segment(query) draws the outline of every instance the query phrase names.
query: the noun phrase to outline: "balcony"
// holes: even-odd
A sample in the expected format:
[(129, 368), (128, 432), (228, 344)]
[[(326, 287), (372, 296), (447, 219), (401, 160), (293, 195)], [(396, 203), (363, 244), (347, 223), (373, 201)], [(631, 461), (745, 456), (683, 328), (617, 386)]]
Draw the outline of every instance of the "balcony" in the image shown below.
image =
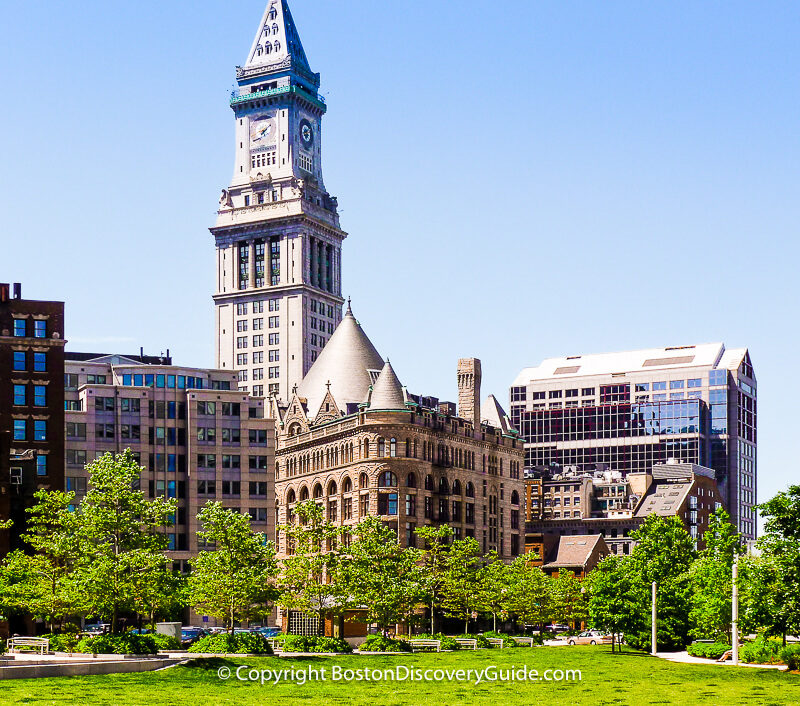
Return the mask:
[(254, 100), (271, 97), (288, 93), (295, 93), (325, 109), (325, 101), (323, 97), (317, 94), (313, 94), (296, 85), (285, 86), (253, 92), (248, 89), (238, 89), (231, 92), (230, 106), (232, 106)]

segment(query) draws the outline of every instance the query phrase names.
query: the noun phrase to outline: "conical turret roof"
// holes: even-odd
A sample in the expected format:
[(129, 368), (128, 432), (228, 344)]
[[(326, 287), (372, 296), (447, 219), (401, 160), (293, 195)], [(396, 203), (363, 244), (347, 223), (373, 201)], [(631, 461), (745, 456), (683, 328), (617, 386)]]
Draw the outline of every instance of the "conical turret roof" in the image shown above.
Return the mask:
[(402, 386), (393, 369), (389, 361), (387, 360), (381, 371), (381, 372), (374, 385), (369, 400), (369, 407), (372, 409), (405, 409), (405, 398), (403, 392)]
[(347, 403), (359, 403), (365, 401), (372, 379), (369, 370), (379, 370), (384, 367), (383, 360), (353, 315), (349, 303), (344, 316), (324, 348), (298, 387), (298, 395), (308, 400), (307, 406), (308, 410), (317, 410), (322, 402), (329, 382), (331, 393), (340, 409), (345, 410)]

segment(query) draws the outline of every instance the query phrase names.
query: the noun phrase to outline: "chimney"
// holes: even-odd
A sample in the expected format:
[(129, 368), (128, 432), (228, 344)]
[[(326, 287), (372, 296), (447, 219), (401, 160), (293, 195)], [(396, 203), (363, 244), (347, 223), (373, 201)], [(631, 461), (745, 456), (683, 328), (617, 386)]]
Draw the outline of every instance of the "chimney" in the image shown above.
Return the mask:
[(481, 364), (480, 360), (476, 358), (459, 359), (457, 374), (459, 394), (458, 411), (459, 416), (471, 422), (476, 431), (480, 430), (481, 419), (480, 410)]
[(21, 283), (14, 283), (13, 286), (13, 298), (16, 299), (21, 299)]
[(0, 302), (8, 301), (9, 297), (9, 283), (0, 283)]

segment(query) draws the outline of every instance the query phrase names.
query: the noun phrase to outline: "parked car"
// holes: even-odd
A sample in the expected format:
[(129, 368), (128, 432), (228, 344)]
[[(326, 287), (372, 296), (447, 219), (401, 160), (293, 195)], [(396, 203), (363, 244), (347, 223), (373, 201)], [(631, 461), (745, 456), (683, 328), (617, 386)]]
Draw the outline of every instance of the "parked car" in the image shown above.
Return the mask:
[(183, 627), (181, 631), (181, 646), (187, 648), (205, 636), (209, 634), (204, 628), (190, 626), (188, 627)]
[(91, 636), (103, 635), (110, 631), (111, 625), (106, 623), (92, 623), (84, 626), (83, 632)]
[(545, 628), (548, 632), (557, 633), (567, 632), (571, 629), (568, 625), (560, 624), (553, 624)]
[(610, 644), (612, 639), (610, 635), (604, 634), (596, 630), (589, 630), (581, 632), (579, 635), (568, 638), (568, 645), (584, 645), (588, 644), (592, 645), (601, 644)]

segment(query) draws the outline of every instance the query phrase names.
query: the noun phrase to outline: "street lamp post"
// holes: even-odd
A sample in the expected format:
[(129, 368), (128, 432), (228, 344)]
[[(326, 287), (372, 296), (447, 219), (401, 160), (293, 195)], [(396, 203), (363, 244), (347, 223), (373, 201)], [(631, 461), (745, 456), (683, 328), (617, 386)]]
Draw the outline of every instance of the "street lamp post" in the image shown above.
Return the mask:
[(732, 571), (732, 662), (735, 667), (739, 662), (738, 644), (739, 638), (738, 617), (739, 619), (738, 590), (738, 556), (735, 556)]
[(657, 586), (655, 580), (652, 584), (652, 616), (651, 639), (651, 655), (655, 656), (657, 653), (657, 606), (656, 602), (657, 594)]

